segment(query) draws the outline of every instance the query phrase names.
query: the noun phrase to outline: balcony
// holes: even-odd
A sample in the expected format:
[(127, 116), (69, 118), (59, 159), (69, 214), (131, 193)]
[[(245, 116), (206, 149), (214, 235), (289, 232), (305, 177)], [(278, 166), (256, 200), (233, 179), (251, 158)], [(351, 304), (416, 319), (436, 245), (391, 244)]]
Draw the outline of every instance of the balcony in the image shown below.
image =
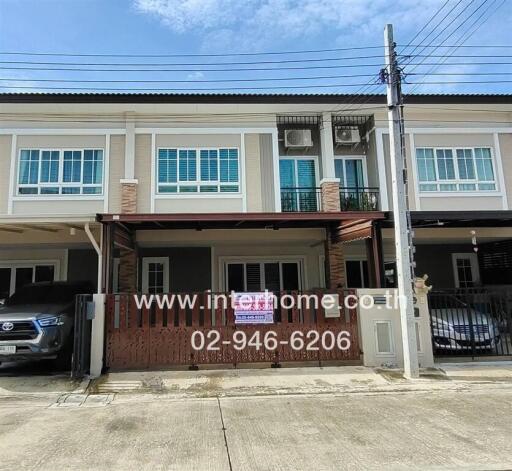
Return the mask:
[[(318, 212), (323, 210), (322, 207), (321, 188), (315, 187), (293, 187), (281, 189), (281, 208), (282, 212)], [(340, 187), (339, 191), (340, 199), (340, 211), (377, 211), (379, 208), (379, 189), (376, 187)]]
[(376, 187), (340, 187), (340, 207), (341, 211), (377, 211), (379, 206), (379, 189)]
[(317, 187), (307, 187), (305, 188), (293, 187), (281, 189), (281, 208), (282, 212), (314, 212), (321, 211), (321, 189)]

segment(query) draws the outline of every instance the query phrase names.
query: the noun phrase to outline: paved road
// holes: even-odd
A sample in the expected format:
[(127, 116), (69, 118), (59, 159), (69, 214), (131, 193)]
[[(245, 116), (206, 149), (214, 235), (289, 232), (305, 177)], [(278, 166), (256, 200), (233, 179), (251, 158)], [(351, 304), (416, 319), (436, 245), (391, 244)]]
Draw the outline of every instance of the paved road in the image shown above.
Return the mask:
[(111, 404), (103, 406), (88, 400), (79, 406), (49, 406), (43, 402), (0, 399), (0, 470), (7, 470), (180, 470), (280, 470), (409, 469), (509, 469), (512, 465), (512, 422), (512, 389), (490, 388), (476, 391), (447, 391), (370, 394), (214, 398), (166, 399), (157, 396), (118, 396)]

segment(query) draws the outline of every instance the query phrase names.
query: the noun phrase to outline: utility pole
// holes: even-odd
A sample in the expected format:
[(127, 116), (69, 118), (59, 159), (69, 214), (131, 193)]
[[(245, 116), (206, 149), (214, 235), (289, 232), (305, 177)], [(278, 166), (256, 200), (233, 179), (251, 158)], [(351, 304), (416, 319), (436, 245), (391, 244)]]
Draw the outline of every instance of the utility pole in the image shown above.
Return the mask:
[(393, 28), (392, 24), (387, 24), (384, 32), (386, 69), (382, 71), (381, 76), (387, 81), (387, 98), (391, 164), (393, 212), (397, 273), (397, 282), (402, 335), (404, 366), (404, 377), (409, 378), (419, 378), (419, 370), (413, 300), (413, 287), (412, 283), (414, 270), (412, 232), (407, 196), (407, 176), (406, 169), (403, 122), (400, 108), (402, 103), (401, 90), (401, 72), (398, 67), (393, 36)]

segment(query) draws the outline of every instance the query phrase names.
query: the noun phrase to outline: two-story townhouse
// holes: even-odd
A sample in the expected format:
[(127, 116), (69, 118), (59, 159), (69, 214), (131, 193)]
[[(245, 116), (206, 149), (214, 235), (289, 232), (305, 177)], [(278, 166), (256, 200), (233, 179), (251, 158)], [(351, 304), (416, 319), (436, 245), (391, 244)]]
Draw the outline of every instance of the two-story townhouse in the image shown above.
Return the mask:
[[(2, 94), (1, 101), (0, 157), (0, 290), (4, 297), (26, 282), (53, 279), (87, 279), (97, 284), (100, 292), (154, 292), (297, 291), (394, 285), (394, 246), (390, 210), (391, 180), (385, 96), (316, 95)], [(417, 95), (406, 98), (406, 150), (409, 180), (409, 202), (415, 234), (417, 274), (427, 273), (436, 288), (479, 284), (510, 284), (511, 196), (506, 187), (512, 182), (512, 95)]]
[[(92, 280), (96, 279), (96, 259), (82, 225), (88, 221), (94, 229), (96, 214), (261, 213), (323, 213), (321, 187), (340, 180), (340, 211), (389, 209), (390, 191), (389, 147), (383, 96), (365, 97), (356, 101), (351, 96), (239, 96), (7, 95), (2, 96), (2, 193), (0, 197), (2, 218), (2, 291), (10, 291), (28, 279), (71, 278), (85, 274)], [(428, 273), (436, 285), (445, 287), (468, 284), (473, 280), (461, 281), (453, 266), (471, 264), (470, 273), (476, 283), (481, 277), (472, 240), (474, 235), (479, 245), (509, 237), (504, 223), (512, 195), (506, 190), (512, 176), (508, 163), (511, 145), (511, 117), (510, 96), (410, 96), (406, 109), (406, 146), (409, 174), (409, 205), (413, 212), (418, 271)], [(239, 265), (227, 267), (219, 257), (238, 257), (219, 247), (216, 257), (212, 234), (196, 230), (182, 238), (185, 244), (197, 246), (192, 259), (202, 267), (214, 264), (199, 285), (178, 284), (170, 270), (183, 271), (171, 252), (166, 258), (174, 258), (164, 285), (174, 289), (230, 289), (225, 270), (243, 270)], [(320, 287), (326, 280), (319, 264), (325, 257), (323, 244), (302, 249), (293, 271), (302, 271), (302, 279), (291, 283), (297, 287)], [(347, 244), (344, 257), (350, 286), (369, 286), (365, 244)], [(163, 255), (154, 250), (157, 241), (140, 241), (150, 251), (138, 253), (141, 259), (138, 288), (144, 290), (149, 257)], [(276, 239), (277, 252), (284, 256), (285, 233), (266, 231), (265, 240)], [(384, 250), (389, 274), (392, 270), (392, 243)], [(261, 281), (265, 265), (250, 268)], [(260, 233), (237, 231), (246, 238)], [(321, 238), (310, 232), (311, 241), (320, 242)], [(309, 258), (308, 271), (299, 267)], [(453, 212), (472, 211), (458, 218)], [(385, 243), (392, 234), (384, 230)], [(295, 137), (306, 142), (288, 142)], [(173, 234), (173, 246), (180, 240)], [(485, 247), (506, 247), (505, 243)], [(439, 258), (441, 246), (446, 257)], [(35, 256), (36, 243), (41, 256)]]

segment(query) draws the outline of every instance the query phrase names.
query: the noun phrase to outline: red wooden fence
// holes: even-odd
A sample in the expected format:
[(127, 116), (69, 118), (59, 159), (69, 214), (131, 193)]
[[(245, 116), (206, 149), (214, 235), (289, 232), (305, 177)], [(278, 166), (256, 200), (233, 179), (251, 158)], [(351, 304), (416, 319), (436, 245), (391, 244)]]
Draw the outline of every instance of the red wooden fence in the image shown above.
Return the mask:
[[(298, 302), (299, 292), (286, 293), (293, 298), (295, 307), (290, 309), (279, 307), (275, 310), (273, 324), (244, 325), (236, 324), (233, 309), (229, 306), (207, 304), (213, 293), (195, 293), (197, 300), (192, 307), (182, 308), (176, 300), (171, 307), (160, 308), (155, 301), (150, 307), (138, 309), (133, 294), (115, 294), (106, 296), (106, 366), (112, 369), (138, 369), (168, 367), (173, 365), (234, 364), (260, 362), (276, 363), (298, 361), (360, 360), (356, 309), (343, 307), (338, 318), (327, 318), (322, 307), (307, 306), (305, 300)], [(262, 345), (249, 345), (237, 350), (235, 340), (244, 338), (248, 341), (258, 335)], [(355, 293), (341, 289), (338, 293), (341, 306), (347, 294)], [(203, 349), (193, 348), (192, 339), (194, 334), (196, 348), (204, 337), (205, 344)], [(263, 344), (266, 335), (275, 337), (276, 343)], [(301, 333), (304, 347), (299, 349)], [(213, 349), (205, 348), (214, 340)], [(349, 339), (350, 345), (344, 340), (338, 343), (341, 338)], [(322, 291), (306, 293), (321, 295)], [(316, 336), (318, 332), (318, 341), (314, 342)], [(308, 344), (314, 349), (307, 349)], [(326, 344), (322, 344), (323, 336)]]

